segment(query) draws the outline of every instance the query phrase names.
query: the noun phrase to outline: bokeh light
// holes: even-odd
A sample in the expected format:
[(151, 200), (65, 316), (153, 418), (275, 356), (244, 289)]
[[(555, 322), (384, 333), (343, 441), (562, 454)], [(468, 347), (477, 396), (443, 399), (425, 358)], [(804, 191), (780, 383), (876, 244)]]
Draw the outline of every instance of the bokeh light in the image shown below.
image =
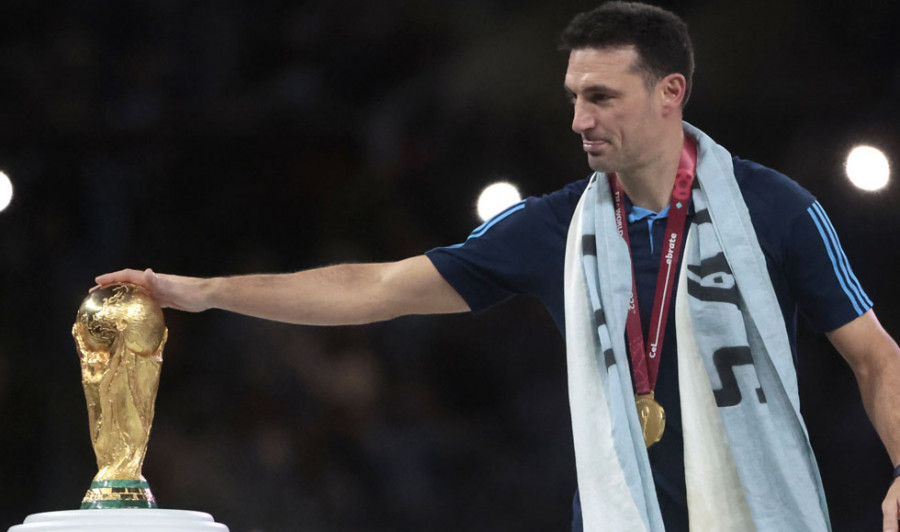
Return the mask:
[(13, 187), (10, 178), (4, 173), (0, 171), (0, 212), (4, 211), (8, 207), (11, 202), (13, 194)]
[(478, 215), (484, 222), (508, 207), (520, 201), (521, 197), (520, 193), (515, 186), (507, 182), (500, 182), (489, 185), (485, 188), (480, 195), (477, 204), (477, 209)]
[(875, 191), (883, 188), (888, 184), (890, 173), (888, 159), (882, 151), (870, 146), (857, 146), (850, 151), (845, 164), (847, 176), (856, 187), (868, 191)]

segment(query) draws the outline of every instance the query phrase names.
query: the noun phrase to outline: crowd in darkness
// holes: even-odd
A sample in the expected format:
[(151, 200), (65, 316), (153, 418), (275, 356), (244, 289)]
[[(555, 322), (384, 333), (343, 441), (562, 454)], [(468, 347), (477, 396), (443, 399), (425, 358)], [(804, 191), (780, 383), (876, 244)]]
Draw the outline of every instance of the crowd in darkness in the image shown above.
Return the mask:
[[(200, 276), (289, 271), (345, 261), (394, 260), (463, 240), (475, 225), (474, 202), (480, 187), (496, 179), (512, 179), (528, 196), (549, 192), (587, 173), (561, 86), (566, 57), (555, 50), (557, 33), (573, 14), (596, 2), (355, 0), (332, 2), (147, 0), (127, 3), (98, 0), (52, 3), (6, 0), (0, 10), (0, 165), (16, 186), (12, 205), (0, 215), (0, 530), (34, 512), (77, 508), (96, 470), (70, 326), (95, 275), (127, 266)], [(518, 299), (478, 316), (410, 317), (364, 327), (314, 328), (271, 323), (220, 312), (193, 315), (166, 311), (169, 337), (144, 474), (162, 507), (208, 511), (235, 531), (566, 530), (575, 481), (562, 340), (544, 310), (534, 301)], [(900, 7), (876, 0), (857, 2), (855, 14), (796, 0), (762, 12), (751, 0), (723, 3), (698, 1), (665, 4), (685, 16), (695, 37), (699, 68), (687, 118), (742, 155), (786, 172), (812, 191), (829, 210), (854, 266), (889, 332), (900, 335), (900, 310), (891, 266), (900, 254), (885, 243), (900, 242), (897, 186), (878, 196), (861, 196), (842, 183), (840, 160), (850, 143), (866, 138), (900, 154), (900, 49), (893, 35)], [(890, 477), (889, 461), (862, 410), (851, 371), (821, 337), (803, 329), (801, 337), (801, 392), (837, 531), (878, 527), (880, 498)]]

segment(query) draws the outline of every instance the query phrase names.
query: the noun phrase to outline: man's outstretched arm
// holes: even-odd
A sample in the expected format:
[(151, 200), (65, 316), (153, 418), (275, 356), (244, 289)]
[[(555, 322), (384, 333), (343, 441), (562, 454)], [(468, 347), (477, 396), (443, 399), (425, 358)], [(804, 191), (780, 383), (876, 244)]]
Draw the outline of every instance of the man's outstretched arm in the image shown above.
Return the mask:
[[(857, 379), (864, 406), (894, 465), (900, 464), (900, 411), (897, 407), (900, 403), (900, 348), (881, 326), (873, 311), (869, 311), (847, 324), (826, 334), (830, 341), (847, 361), (853, 370)], [(882, 504), (884, 532), (898, 532), (898, 510), (900, 506), (900, 481), (894, 480)]]
[(228, 277), (198, 278), (156, 273), (149, 269), (143, 271), (127, 269), (98, 276), (96, 280), (99, 286), (117, 282), (130, 282), (148, 288), (161, 306), (194, 312), (216, 308), (275, 321), (312, 325), (340, 325), (370, 323), (412, 314), (434, 314), (463, 312), (469, 310), (468, 305), (438, 272), (428, 258), (423, 255), (391, 263), (345, 264), (285, 274), (263, 274)]

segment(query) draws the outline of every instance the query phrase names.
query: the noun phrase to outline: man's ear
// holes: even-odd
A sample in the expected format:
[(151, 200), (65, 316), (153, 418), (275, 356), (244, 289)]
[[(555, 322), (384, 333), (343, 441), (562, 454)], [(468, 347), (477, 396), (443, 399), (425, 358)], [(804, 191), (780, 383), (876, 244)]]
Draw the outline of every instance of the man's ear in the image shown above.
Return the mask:
[(672, 73), (661, 79), (657, 84), (658, 93), (660, 96), (663, 109), (681, 109), (687, 90), (685, 77), (679, 73)]

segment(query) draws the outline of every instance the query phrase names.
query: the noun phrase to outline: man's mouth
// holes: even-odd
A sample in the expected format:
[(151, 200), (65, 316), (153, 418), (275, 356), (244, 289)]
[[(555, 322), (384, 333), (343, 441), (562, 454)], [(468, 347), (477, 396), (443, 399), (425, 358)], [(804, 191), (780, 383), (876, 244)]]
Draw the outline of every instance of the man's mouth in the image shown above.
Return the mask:
[(583, 139), (583, 150), (588, 153), (595, 152), (608, 146), (608, 142), (601, 140), (591, 140)]

